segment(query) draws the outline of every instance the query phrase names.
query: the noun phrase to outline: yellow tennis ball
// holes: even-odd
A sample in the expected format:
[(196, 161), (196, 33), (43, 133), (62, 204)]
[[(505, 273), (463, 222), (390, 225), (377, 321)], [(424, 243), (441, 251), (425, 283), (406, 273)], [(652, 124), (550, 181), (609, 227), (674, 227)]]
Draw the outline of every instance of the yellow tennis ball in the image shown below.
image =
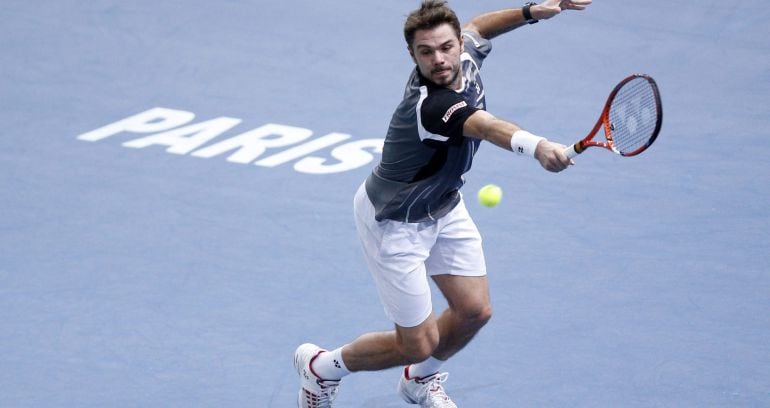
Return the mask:
[(502, 189), (498, 186), (493, 184), (489, 184), (484, 186), (479, 190), (478, 195), (478, 199), (481, 204), (487, 207), (493, 207), (497, 205), (500, 201), (502, 197)]

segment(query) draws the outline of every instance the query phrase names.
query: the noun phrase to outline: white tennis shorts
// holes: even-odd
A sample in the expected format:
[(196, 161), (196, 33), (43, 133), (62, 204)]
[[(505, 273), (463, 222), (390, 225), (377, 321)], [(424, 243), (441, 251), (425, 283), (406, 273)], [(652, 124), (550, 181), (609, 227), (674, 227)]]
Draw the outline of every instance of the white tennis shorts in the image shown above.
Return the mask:
[(481, 237), (462, 200), (451, 212), (436, 221), (417, 223), (408, 223), (390, 220), (376, 221), (373, 206), (362, 184), (354, 197), (354, 210), (357, 229), (368, 267), (373, 277), (387, 317), (399, 326), (414, 327), (423, 322), (433, 311), (428, 276), (445, 274), (467, 276), (486, 276), (486, 269)]

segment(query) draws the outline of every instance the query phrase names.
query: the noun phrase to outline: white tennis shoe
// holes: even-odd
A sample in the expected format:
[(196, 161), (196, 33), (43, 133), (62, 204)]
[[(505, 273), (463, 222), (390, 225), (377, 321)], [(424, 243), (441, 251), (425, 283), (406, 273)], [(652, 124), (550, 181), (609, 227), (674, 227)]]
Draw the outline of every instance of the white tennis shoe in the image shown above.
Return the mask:
[(457, 408), (457, 406), (449, 397), (445, 392), (442, 384), (448, 379), (448, 373), (437, 373), (427, 377), (421, 378), (408, 378), (408, 366), (402, 374), (398, 387), (398, 392), (405, 401), (411, 404), (418, 404), (424, 408)]
[(324, 380), (318, 377), (313, 371), (310, 366), (313, 360), (321, 353), (327, 351), (313, 344), (306, 343), (297, 348), (294, 355), (294, 365), (299, 375), (300, 379), (301, 387), (298, 394), (297, 405), (300, 408), (331, 408), (333, 401), (337, 394), (340, 381)]

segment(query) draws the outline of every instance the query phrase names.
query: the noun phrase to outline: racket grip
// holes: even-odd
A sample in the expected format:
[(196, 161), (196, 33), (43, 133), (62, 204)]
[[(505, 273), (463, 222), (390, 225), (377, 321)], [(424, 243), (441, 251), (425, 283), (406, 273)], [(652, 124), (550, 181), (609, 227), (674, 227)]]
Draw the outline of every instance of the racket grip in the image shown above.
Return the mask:
[(564, 152), (564, 153), (567, 157), (571, 159), (575, 157), (580, 153), (575, 150), (576, 145), (574, 144), (565, 149)]

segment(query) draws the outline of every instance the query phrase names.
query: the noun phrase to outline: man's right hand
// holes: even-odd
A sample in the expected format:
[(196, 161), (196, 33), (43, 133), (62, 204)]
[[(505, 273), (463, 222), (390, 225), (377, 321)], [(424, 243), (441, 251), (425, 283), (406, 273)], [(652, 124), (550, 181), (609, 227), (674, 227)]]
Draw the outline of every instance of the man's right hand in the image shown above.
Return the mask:
[(546, 139), (543, 139), (537, 144), (534, 156), (540, 163), (543, 168), (552, 172), (559, 172), (565, 169), (569, 166), (575, 163), (564, 154), (566, 146), (558, 143), (551, 142)]

